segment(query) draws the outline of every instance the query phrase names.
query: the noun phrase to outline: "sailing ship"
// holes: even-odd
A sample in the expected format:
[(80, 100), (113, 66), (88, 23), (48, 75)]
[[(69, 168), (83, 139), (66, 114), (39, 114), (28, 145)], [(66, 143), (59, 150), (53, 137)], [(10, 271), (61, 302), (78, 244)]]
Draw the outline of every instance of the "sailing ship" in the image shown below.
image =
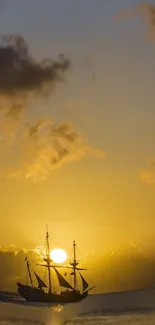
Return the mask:
[[(32, 277), (31, 270), (29, 262), (27, 258), (25, 259), (27, 268), (30, 285), (22, 284), (18, 282), (17, 285), (19, 295), (27, 301), (31, 302), (56, 303), (69, 303), (78, 302), (82, 300), (88, 296), (89, 291), (96, 287), (93, 286), (89, 288), (89, 284), (87, 282), (84, 278), (80, 271), (87, 270), (79, 267), (78, 266), (79, 264), (76, 258), (76, 243), (77, 242), (73, 241), (73, 260), (71, 260), (69, 266), (62, 265), (55, 265), (50, 257), (49, 236), (48, 229), (46, 235), (46, 245), (47, 247), (46, 252), (46, 256), (44, 259), (45, 264), (37, 264), (46, 268), (47, 268), (48, 272), (48, 285), (41, 279), (35, 271), (33, 271), (37, 281), (38, 285), (37, 287), (34, 285)], [(58, 268), (64, 268), (71, 269), (71, 273), (69, 274), (73, 276), (73, 285), (70, 284), (61, 274), (58, 270)], [(60, 287), (65, 288), (59, 293), (53, 290), (54, 285), (54, 281), (52, 281), (51, 272), (51, 268), (55, 271), (58, 281)], [(80, 275), (82, 284), (82, 291), (77, 289), (77, 272)]]

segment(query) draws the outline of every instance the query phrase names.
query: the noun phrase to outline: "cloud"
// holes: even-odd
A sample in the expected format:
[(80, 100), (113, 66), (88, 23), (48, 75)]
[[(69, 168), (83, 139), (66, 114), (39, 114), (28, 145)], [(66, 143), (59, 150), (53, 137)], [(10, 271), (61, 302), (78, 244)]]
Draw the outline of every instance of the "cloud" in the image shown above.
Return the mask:
[[(27, 125), (27, 130), (25, 130), (25, 134), (22, 140), (18, 145), (19, 155), (19, 167), (10, 170), (7, 174), (7, 178), (17, 178), (32, 179), (36, 181), (40, 181), (45, 179), (50, 176), (52, 170), (58, 167), (67, 162), (78, 160), (82, 158), (87, 155), (93, 155), (99, 157), (104, 157), (104, 152), (93, 148), (87, 144), (87, 142), (74, 131), (71, 125), (67, 123), (63, 123), (59, 125), (54, 124), (49, 118), (39, 120), (33, 125)], [(17, 149), (16, 153), (17, 156)]]
[(69, 60), (65, 59), (63, 55), (56, 61), (47, 58), (40, 62), (31, 57), (29, 53), (28, 47), (23, 37), (19, 35), (9, 35), (7, 36), (1, 36), (0, 41), (0, 72), (1, 70), (0, 79), (0, 94), (5, 95), (27, 94), (36, 91), (41, 91), (48, 87), (49, 91), (51, 91), (56, 81), (62, 81), (63, 73), (69, 68), (70, 64)]
[(1, 290), (6, 290), (4, 289), (12, 290), (16, 290), (16, 283), (19, 279), (23, 279), (24, 281), (24, 272), (25, 274), (24, 265), (24, 257), (25, 255), (23, 251), (21, 250), (16, 254), (15, 252), (11, 251), (0, 251), (0, 261), (1, 265), (0, 272), (0, 286)]
[(28, 46), (24, 38), (20, 35), (0, 35), (0, 106), (0, 110), (5, 112), (8, 117), (18, 118), (27, 108), (29, 104), (37, 100), (42, 96), (44, 98), (51, 94), (54, 90), (57, 84), (64, 80), (64, 75), (71, 65), (69, 60), (65, 58), (63, 54), (59, 55), (57, 59), (45, 58), (41, 61), (39, 61), (30, 55)]
[(155, 39), (155, 5), (153, 4), (149, 4), (145, 2), (143, 2), (136, 6), (134, 7), (130, 10), (123, 11), (118, 13), (115, 18), (118, 20), (125, 18), (130, 18), (135, 17), (138, 15), (142, 16), (146, 22), (148, 26), (148, 35), (150, 40), (154, 41)]
[[(44, 256), (46, 249), (42, 246), (38, 246), (35, 248), (30, 249), (26, 249), (20, 248), (12, 244), (12, 245), (8, 246), (0, 247), (0, 261), (1, 265), (0, 272), (0, 290), (16, 290), (16, 281), (20, 281), (25, 283), (26, 279), (26, 265), (24, 261), (26, 256), (27, 257), (31, 265), (32, 269), (36, 269), (36, 264), (39, 263)], [(39, 270), (41, 275), (44, 276), (44, 274), (42, 273), (43, 269)]]
[[(45, 118), (40, 111), (40, 117), (35, 104), (34, 106), (34, 99), (38, 100), (38, 97), (53, 93), (54, 88), (57, 83), (63, 81), (64, 73), (70, 68), (70, 61), (66, 59), (62, 54), (57, 60), (45, 59), (39, 62), (30, 56), (28, 46), (23, 38), (19, 35), (2, 35), (0, 38), (0, 127), (1, 130), (0, 145), (1, 152), (6, 145), (5, 154), (6, 167), (5, 174), (7, 178), (17, 178), (32, 179), (36, 181), (44, 180), (50, 175), (52, 170), (67, 162), (78, 160), (87, 155), (104, 156), (104, 153), (91, 147), (73, 128), (68, 122), (59, 124), (54, 123), (51, 117)], [(32, 124), (32, 118), (30, 118), (28, 109), (31, 103), (35, 108), (35, 120)], [(3, 169), (1, 164), (1, 171), (3, 174)]]
[(148, 169), (141, 170), (140, 173), (140, 178), (142, 182), (152, 184), (150, 183), (155, 183), (155, 162), (153, 161), (150, 165)]
[[(139, 251), (135, 248), (131, 247), (131, 245), (127, 245), (124, 249), (116, 249), (115, 254), (111, 254), (111, 250), (102, 256), (90, 256), (84, 257), (81, 261), (82, 265), (88, 267), (87, 276), (96, 287), (96, 292), (110, 292), (125, 290), (130, 290), (150, 287), (154, 287), (155, 283), (155, 265), (154, 248), (150, 251), (147, 250)], [(26, 250), (11, 246), (4, 251), (2, 247), (0, 250), (0, 290), (17, 291), (16, 282), (21, 282), (25, 283), (26, 279), (26, 266), (24, 260), (27, 255), (31, 266), (41, 277), (45, 277), (44, 268), (36, 267), (36, 263), (40, 262), (40, 257), (37, 250), (41, 251), (41, 247), (38, 246), (36, 249)], [(92, 263), (97, 265), (94, 276), (94, 268), (92, 268)], [(49, 280), (47, 278), (43, 278), (45, 282)], [(62, 271), (62, 276), (67, 270)]]
[[(130, 10), (120, 12), (115, 16), (116, 20), (119, 20), (125, 18), (125, 19), (128, 18), (134, 17), (138, 15), (142, 16), (146, 22), (148, 26), (148, 34), (149, 40), (154, 41), (155, 41), (155, 4), (149, 4), (145, 2), (143, 2), (139, 4), (140, 5), (134, 7)], [(139, 174), (140, 176), (140, 178), (143, 183), (147, 183), (152, 184), (150, 183), (155, 183), (155, 162), (153, 161), (150, 165), (148, 169), (140, 170)]]

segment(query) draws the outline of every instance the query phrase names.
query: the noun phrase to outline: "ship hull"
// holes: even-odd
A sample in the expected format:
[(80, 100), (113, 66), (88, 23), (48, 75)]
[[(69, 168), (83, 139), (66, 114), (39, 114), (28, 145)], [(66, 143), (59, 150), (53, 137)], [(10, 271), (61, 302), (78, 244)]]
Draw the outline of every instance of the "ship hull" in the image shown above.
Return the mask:
[(64, 291), (59, 294), (55, 293), (47, 293), (37, 288), (33, 288), (30, 286), (25, 285), (18, 283), (17, 284), (18, 288), (18, 292), (22, 298), (23, 298), (27, 301), (31, 302), (35, 302), (54, 303), (61, 303), (65, 304), (70, 303), (75, 303), (80, 301), (84, 299), (88, 296), (88, 292), (81, 293), (78, 291)]

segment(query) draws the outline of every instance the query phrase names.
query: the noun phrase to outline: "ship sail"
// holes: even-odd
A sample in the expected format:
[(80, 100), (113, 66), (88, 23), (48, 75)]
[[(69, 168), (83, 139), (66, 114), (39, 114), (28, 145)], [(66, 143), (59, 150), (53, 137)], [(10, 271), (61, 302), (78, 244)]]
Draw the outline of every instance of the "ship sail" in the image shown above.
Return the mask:
[(60, 286), (68, 289), (72, 289), (73, 291), (73, 288), (63, 277), (57, 270), (55, 267), (53, 267), (57, 275), (57, 276), (59, 283)]
[(33, 271), (36, 277), (38, 284), (38, 286), (41, 290), (43, 288), (47, 288), (47, 286), (40, 278), (37, 274)]
[[(70, 262), (70, 266), (61, 265), (57, 265), (53, 263), (54, 261), (50, 258), (49, 235), (47, 228), (46, 237), (46, 244), (47, 248), (46, 252), (46, 256), (43, 258), (44, 262), (43, 264), (36, 264), (46, 267), (48, 271), (48, 277), (47, 286), (33, 269), (34, 276), (36, 277), (35, 283), (37, 281), (38, 286), (33, 284), (30, 266), (26, 256), (25, 260), (31, 284), (30, 285), (17, 282), (18, 290), (19, 295), (27, 301), (34, 302), (40, 302), (61, 304), (68, 303), (78, 302), (84, 299), (88, 296), (88, 292), (95, 287), (89, 287), (86, 281), (79, 271), (84, 270), (84, 269), (78, 267), (79, 263), (76, 258), (76, 243), (77, 242), (73, 241), (73, 258)], [(52, 290), (52, 286), (54, 283), (54, 279), (50, 276), (54, 268), (55, 276), (59, 284), (59, 292), (55, 292)], [(65, 278), (67, 273), (73, 276), (73, 286)], [(78, 280), (77, 276), (81, 278), (79, 282), (82, 282), (82, 288), (80, 288), (84, 290), (77, 289), (77, 280)], [(63, 276), (58, 272), (59, 268), (68, 269), (68, 273), (65, 269)], [(64, 288), (60, 290), (61, 286)]]
[(85, 291), (88, 287), (89, 285), (88, 284), (80, 272), (79, 273), (82, 281), (83, 291)]

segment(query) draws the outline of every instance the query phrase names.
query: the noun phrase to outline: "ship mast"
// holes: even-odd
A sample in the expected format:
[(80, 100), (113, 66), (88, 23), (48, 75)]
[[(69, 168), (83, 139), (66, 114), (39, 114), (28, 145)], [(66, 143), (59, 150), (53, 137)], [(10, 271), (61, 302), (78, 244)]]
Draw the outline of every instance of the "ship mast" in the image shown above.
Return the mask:
[(29, 276), (31, 285), (33, 288), (33, 283), (31, 274), (30, 269), (30, 265), (26, 257), (26, 263)]
[(73, 241), (73, 261), (70, 263), (73, 268), (74, 283), (74, 288), (75, 292), (77, 288), (76, 273), (77, 265), (79, 264), (76, 259), (76, 243), (77, 242)]
[(47, 254), (47, 261), (46, 259), (47, 263), (48, 272), (49, 284), (49, 291), (51, 294), (51, 279), (50, 264), (50, 255), (49, 240), (49, 235), (47, 226), (45, 227), (47, 228), (46, 237), (47, 251), (46, 256)]

